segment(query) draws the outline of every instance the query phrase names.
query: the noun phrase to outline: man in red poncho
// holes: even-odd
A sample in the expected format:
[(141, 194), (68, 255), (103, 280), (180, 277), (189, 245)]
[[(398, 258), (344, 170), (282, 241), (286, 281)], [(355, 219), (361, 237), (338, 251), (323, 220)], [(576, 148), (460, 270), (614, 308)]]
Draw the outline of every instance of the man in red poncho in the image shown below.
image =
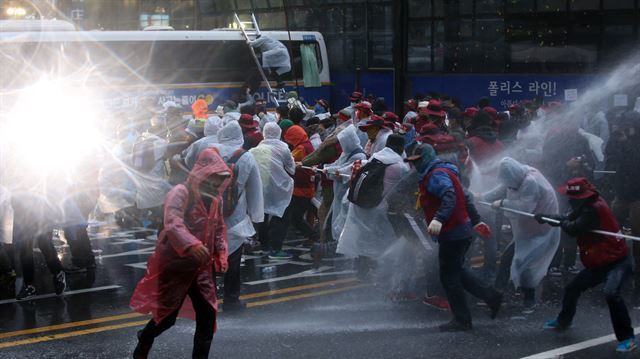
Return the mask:
[(149, 258), (146, 275), (138, 284), (131, 299), (130, 306), (134, 311), (154, 316), (143, 329), (138, 332), (138, 344), (133, 354), (133, 358), (146, 358), (156, 337), (174, 325), (177, 317), (180, 313), (182, 307), (188, 308), (191, 304), (195, 312), (196, 328), (194, 339), (193, 358), (207, 358), (215, 329), (217, 307), (214, 266), (216, 274), (227, 271), (227, 247), (226, 228), (223, 220), (221, 195), (229, 184), (231, 172), (216, 150), (209, 148), (201, 153), (185, 184), (178, 184), (167, 194), (164, 205), (164, 214), (163, 227), (160, 231), (154, 254)]

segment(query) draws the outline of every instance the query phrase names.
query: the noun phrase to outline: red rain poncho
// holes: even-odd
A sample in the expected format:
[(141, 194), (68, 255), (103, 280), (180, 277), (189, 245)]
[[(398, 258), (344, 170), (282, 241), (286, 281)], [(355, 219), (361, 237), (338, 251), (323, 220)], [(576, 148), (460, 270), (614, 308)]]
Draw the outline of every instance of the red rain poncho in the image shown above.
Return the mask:
[[(194, 319), (190, 300), (186, 293), (195, 279), (200, 292), (217, 312), (215, 280), (212, 270), (214, 264), (217, 273), (226, 270), (228, 253), (226, 229), (222, 214), (222, 200), (220, 195), (213, 200), (208, 214), (199, 191), (200, 184), (212, 175), (230, 171), (215, 149), (206, 149), (200, 155), (185, 184), (176, 185), (167, 195), (164, 205), (164, 229), (159, 233), (155, 251), (148, 261), (146, 274), (137, 285), (130, 302), (130, 306), (134, 311), (145, 314), (151, 313), (156, 324), (181, 307), (180, 316)], [(187, 254), (189, 249), (202, 242), (212, 255), (207, 264), (200, 265), (194, 257)], [(218, 193), (223, 193), (231, 179), (227, 179), (218, 189)]]

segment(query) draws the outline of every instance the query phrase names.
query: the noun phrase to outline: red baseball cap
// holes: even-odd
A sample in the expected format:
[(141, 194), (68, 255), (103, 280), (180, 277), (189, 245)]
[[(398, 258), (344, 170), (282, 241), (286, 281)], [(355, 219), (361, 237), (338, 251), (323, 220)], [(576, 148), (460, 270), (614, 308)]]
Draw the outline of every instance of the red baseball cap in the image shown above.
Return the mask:
[(575, 199), (584, 199), (592, 197), (598, 195), (598, 192), (593, 184), (590, 183), (585, 177), (581, 177), (571, 179), (566, 183), (557, 189), (559, 193), (565, 195), (570, 198)]
[(354, 93), (353, 91), (349, 98), (352, 101), (358, 101), (362, 100), (363, 96), (361, 92), (359, 92), (355, 91)]
[(253, 129), (258, 127), (252, 115), (248, 114), (242, 114), (239, 119), (238, 121), (241, 127), (245, 128), (246, 129)]
[(440, 101), (433, 99), (435, 100), (430, 100), (429, 103), (426, 108), (422, 109), (422, 112), (430, 116), (442, 117), (443, 119), (446, 115), (446, 113), (442, 108)]
[(368, 120), (358, 125), (358, 128), (363, 131), (365, 131), (369, 128), (373, 126), (384, 127), (386, 127), (386, 123), (385, 119), (381, 117), (376, 115), (372, 115)]

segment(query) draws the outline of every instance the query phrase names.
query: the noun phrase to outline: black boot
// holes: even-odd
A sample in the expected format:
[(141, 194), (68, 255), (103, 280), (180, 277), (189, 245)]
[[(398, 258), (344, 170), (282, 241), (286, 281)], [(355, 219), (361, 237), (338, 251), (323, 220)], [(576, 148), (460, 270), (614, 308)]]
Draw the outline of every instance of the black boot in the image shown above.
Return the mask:
[(206, 359), (209, 357), (209, 353), (212, 341), (211, 339), (204, 339), (194, 338), (194, 345), (192, 354), (192, 358), (195, 359)]
[(153, 341), (150, 343), (146, 343), (140, 340), (142, 332), (143, 331), (138, 331), (137, 335), (138, 339), (138, 343), (135, 349), (134, 348), (133, 357), (135, 359), (147, 359), (149, 353), (151, 349), (153, 342)]
[(503, 294), (499, 293), (501, 292), (496, 292), (496, 293), (491, 301), (487, 302), (487, 304), (490, 310), (490, 316), (491, 320), (496, 318), (502, 304), (503, 298)]

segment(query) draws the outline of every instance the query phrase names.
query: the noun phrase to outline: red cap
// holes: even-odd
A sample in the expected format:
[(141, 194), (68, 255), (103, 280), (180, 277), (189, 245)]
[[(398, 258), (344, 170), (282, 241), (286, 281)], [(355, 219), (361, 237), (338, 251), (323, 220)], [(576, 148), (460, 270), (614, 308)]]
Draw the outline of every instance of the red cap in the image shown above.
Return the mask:
[(489, 114), (494, 122), (497, 121), (498, 117), (498, 113), (496, 109), (492, 107), (486, 106), (488, 107), (485, 107), (481, 110)]
[(252, 115), (248, 114), (242, 114), (239, 119), (239, 123), (242, 128), (249, 129), (253, 129), (258, 127)]
[(362, 111), (369, 112), (370, 114), (371, 110), (371, 105), (369, 102), (363, 101), (364, 102), (360, 102), (355, 105), (354, 106), (355, 109)]
[(428, 105), (427, 107), (422, 109), (421, 111), (426, 114), (430, 116), (443, 117), (443, 119), (446, 115), (446, 113), (442, 108), (440, 101), (433, 99), (435, 100), (430, 100)]
[(476, 113), (480, 110), (478, 108), (474, 107), (468, 107), (470, 108), (466, 108), (463, 113), (463, 116), (471, 118), (475, 117)]
[(352, 101), (358, 101), (362, 100), (363, 96), (362, 93), (355, 91), (357, 92), (352, 92), (352, 93), (349, 98)]
[(372, 115), (368, 120), (358, 125), (359, 129), (363, 131), (366, 131), (369, 127), (376, 126), (383, 128), (381, 127), (386, 127), (385, 120), (385, 119), (381, 117), (376, 115)]
[(382, 118), (389, 122), (396, 123), (394, 122), (399, 122), (399, 117), (394, 113), (389, 111), (382, 113)]
[(582, 177), (578, 177), (570, 180), (566, 183), (558, 188), (558, 192), (570, 198), (575, 199), (584, 199), (592, 197), (598, 194), (596, 188), (586, 178)]

